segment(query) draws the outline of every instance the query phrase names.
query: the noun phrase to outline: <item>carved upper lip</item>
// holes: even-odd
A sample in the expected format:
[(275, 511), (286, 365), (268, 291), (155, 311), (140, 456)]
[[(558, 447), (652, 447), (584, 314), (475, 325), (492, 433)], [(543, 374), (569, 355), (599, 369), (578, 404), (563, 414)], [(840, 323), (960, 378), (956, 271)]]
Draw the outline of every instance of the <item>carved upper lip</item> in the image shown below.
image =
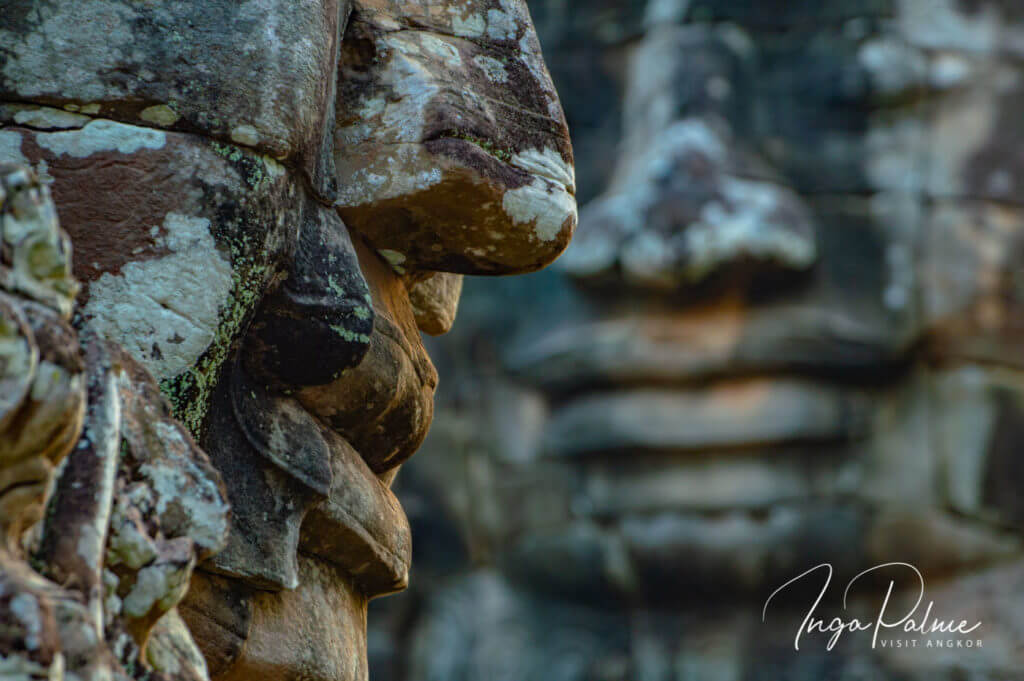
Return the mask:
[(630, 453), (645, 452), (703, 453), (712, 450), (821, 446), (854, 438), (864, 432), (869, 403), (861, 392), (847, 387), (787, 378), (764, 378), (746, 380), (690, 389), (638, 388), (622, 391), (587, 393), (557, 407), (546, 425), (543, 446), (546, 454), (561, 458), (574, 458), (604, 454)]
[(877, 374), (901, 362), (911, 343), (911, 332), (896, 333), (881, 321), (859, 320), (826, 307), (739, 308), (723, 305), (712, 309), (602, 318), (559, 325), (533, 340), (514, 346), (506, 357), (507, 368), (517, 377), (554, 395), (609, 386), (638, 385), (685, 385), (718, 378), (759, 374), (796, 374), (861, 379)]

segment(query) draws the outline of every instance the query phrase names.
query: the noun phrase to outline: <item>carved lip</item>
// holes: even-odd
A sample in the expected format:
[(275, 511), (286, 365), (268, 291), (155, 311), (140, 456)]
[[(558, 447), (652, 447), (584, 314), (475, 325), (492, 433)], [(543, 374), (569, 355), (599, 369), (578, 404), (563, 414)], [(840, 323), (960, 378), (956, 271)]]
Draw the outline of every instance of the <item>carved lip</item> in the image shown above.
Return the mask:
[(822, 308), (798, 308), (751, 310), (726, 306), (705, 311), (615, 317), (560, 326), (530, 343), (514, 348), (505, 361), (511, 374), (555, 396), (611, 387), (634, 386), (683, 386), (724, 378), (755, 375), (799, 375), (858, 381), (879, 378), (901, 363), (911, 341), (910, 333), (895, 333), (882, 323), (863, 322)]
[[(612, 461), (633, 460), (643, 453), (703, 454), (711, 451), (822, 447), (845, 443), (864, 434), (871, 404), (866, 393), (856, 388), (793, 378), (776, 377), (725, 381), (702, 387), (647, 387), (584, 393), (556, 406), (543, 432), (542, 449), (547, 456), (560, 459), (584, 459), (598, 457)], [(756, 481), (759, 476), (752, 473), (749, 480)]]

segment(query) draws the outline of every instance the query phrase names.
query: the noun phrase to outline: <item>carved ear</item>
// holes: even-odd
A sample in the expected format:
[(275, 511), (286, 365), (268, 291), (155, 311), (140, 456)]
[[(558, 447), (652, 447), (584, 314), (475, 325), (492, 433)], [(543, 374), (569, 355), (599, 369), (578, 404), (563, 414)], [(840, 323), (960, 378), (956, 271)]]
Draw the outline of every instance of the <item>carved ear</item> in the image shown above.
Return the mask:
[(368, 286), (362, 275), (348, 231), (336, 213), (310, 200), (304, 214), (289, 276), (279, 288), (266, 299), (246, 339), (244, 355), (246, 369), (264, 385), (281, 389), (328, 383), (346, 369), (357, 365), (366, 353), (373, 327), (373, 310)]
[(236, 365), (231, 372), (231, 399), (237, 422), (249, 443), (264, 457), (281, 469), (320, 495), (328, 496), (332, 480), (329, 448), (321, 432), (321, 425), (296, 400), (271, 393), (249, 378), (241, 367)]

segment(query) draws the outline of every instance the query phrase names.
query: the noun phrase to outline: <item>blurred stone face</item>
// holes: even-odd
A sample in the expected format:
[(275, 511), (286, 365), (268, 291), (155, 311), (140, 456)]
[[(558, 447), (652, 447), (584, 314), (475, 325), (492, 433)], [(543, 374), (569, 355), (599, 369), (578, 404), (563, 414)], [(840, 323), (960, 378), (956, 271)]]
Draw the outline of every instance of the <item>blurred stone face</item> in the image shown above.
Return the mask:
[[(1015, 678), (1019, 667), (1019, 617), (1006, 607), (1021, 582), (1019, 489), (1022, 403), (1019, 267), (1022, 243), (1020, 102), (1024, 78), (1021, 11), (1015, 3), (920, 0), (825, 2), (670, 0), (645, 3), (533, 3), (534, 18), (571, 125), (583, 208), (574, 242), (552, 269), (514, 282), (468, 284), (458, 327), (430, 351), (445, 377), (432, 434), (407, 473), (407, 499), (441, 499), (410, 516), (451, 547), (442, 514), (453, 520), (477, 568), (467, 575), (446, 550), (433, 556), (437, 573), (460, 576), (428, 594), (409, 649), (409, 678), (721, 680), (920, 679)], [(814, 597), (775, 600), (765, 623), (760, 610), (773, 589), (820, 562), (835, 564), (834, 590), (864, 568), (902, 560), (920, 568), (937, 612), (983, 622), (985, 649), (976, 654), (870, 649), (870, 640), (852, 636), (830, 653), (816, 640), (793, 651), (793, 634)], [(860, 604), (877, 613), (874, 586), (865, 583)], [(421, 584), (432, 555), (419, 559)]]
[[(757, 594), (822, 561), (853, 571), (889, 560), (911, 561), (933, 580), (1017, 554), (1020, 507), (1010, 490), (1021, 479), (1013, 452), (1021, 443), (1020, 263), (1023, 232), (1019, 124), (1011, 124), (1024, 91), (1019, 10), (1009, 3), (825, 3), (810, 11), (782, 3), (651, 3), (643, 36), (623, 51), (622, 133), (608, 185), (581, 212), (579, 233), (562, 260), (531, 283), (529, 310), (477, 313), (504, 326), (494, 342), (506, 349), (505, 377), (477, 378), (465, 391), (494, 412), (492, 464), (468, 483), (486, 489), (497, 501), (450, 499), (454, 509), (472, 508), (469, 526), (530, 588), (560, 589), (574, 597), (665, 603), (708, 587), (730, 594)], [(505, 330), (516, 316), (527, 317), (513, 341)], [(547, 52), (558, 80), (559, 46)]]

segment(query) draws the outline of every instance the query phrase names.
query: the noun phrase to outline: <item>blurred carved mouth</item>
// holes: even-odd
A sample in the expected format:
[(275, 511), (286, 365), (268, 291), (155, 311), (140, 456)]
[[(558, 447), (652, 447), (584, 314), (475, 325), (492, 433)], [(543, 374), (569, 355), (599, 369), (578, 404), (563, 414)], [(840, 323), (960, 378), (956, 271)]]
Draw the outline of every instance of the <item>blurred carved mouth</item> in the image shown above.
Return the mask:
[(822, 445), (849, 440), (863, 432), (869, 406), (864, 395), (846, 388), (794, 379), (760, 378), (714, 385), (703, 388), (638, 388), (621, 391), (586, 393), (555, 408), (544, 435), (544, 449), (548, 455), (561, 458), (579, 457), (607, 452), (665, 452), (698, 454), (710, 450)]
[(891, 376), (893, 369), (901, 364), (910, 342), (906, 335), (894, 334), (881, 323), (865, 323), (826, 308), (785, 307), (755, 310), (728, 303), (704, 309), (655, 315), (620, 317), (557, 328), (511, 354), (507, 362), (513, 374), (551, 395), (559, 396), (610, 387), (693, 385), (724, 378), (782, 374), (860, 383)]
[(707, 514), (741, 511), (757, 513), (775, 506), (839, 498), (855, 492), (860, 481), (860, 464), (849, 456), (850, 443), (865, 435), (870, 417), (870, 401), (867, 392), (796, 378), (757, 378), (693, 388), (650, 387), (584, 393), (554, 407), (541, 438), (544, 456), (572, 468), (579, 476), (576, 513), (602, 522), (627, 515), (679, 511)]
[(721, 308), (713, 314), (622, 317), (552, 332), (513, 358), (514, 372), (548, 394), (551, 411), (540, 440), (543, 456), (579, 471), (584, 515), (598, 519), (672, 511), (715, 513), (743, 510), (756, 513), (779, 504), (800, 504), (854, 494), (862, 476), (851, 446), (868, 435), (875, 393), (871, 373), (883, 373), (899, 360), (900, 352), (879, 332), (841, 317), (805, 311), (778, 324), (777, 317)]

